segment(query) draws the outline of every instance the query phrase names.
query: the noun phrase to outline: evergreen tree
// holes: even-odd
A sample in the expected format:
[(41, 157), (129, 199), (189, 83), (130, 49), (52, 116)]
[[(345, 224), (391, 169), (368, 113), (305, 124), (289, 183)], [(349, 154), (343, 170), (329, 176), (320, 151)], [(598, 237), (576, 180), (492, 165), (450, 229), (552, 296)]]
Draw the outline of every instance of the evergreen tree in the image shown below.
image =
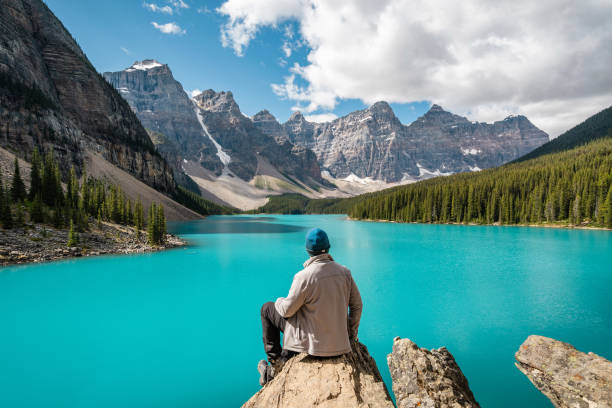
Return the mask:
[(165, 218), (164, 209), (162, 205), (157, 206), (157, 217), (156, 221), (157, 225), (157, 242), (164, 245), (167, 231), (166, 230), (166, 222)]
[(29, 198), (32, 202), (36, 196), (42, 194), (41, 164), (40, 156), (37, 148), (35, 148), (32, 155), (32, 163), (30, 177), (30, 185)]
[(78, 235), (74, 230), (74, 226), (72, 220), (70, 222), (70, 226), (67, 245), (69, 247), (73, 247), (77, 246), (79, 238), (78, 239)]
[(15, 226), (20, 227), (24, 226), (25, 224), (25, 217), (23, 207), (21, 203), (17, 203), (16, 213)]
[(606, 198), (604, 208), (605, 206), (604, 217), (604, 225), (608, 228), (612, 228), (612, 185), (611, 185), (608, 191)]
[(13, 221), (10, 203), (9, 193), (7, 189), (6, 193), (5, 191), (1, 177), (0, 178), (0, 222), (4, 229), (11, 229), (13, 226)]
[(30, 212), (30, 217), (32, 222), (36, 223), (40, 223), (44, 222), (44, 215), (43, 204), (39, 194), (38, 193), (32, 202)]
[(155, 203), (152, 203), (149, 209), (149, 214), (148, 218), (147, 231), (148, 241), (151, 246), (157, 244), (157, 237), (156, 214), (156, 207)]
[(27, 195), (25, 185), (21, 177), (19, 164), (17, 157), (15, 157), (14, 164), (14, 172), (11, 193), (12, 200), (17, 203), (25, 200)]

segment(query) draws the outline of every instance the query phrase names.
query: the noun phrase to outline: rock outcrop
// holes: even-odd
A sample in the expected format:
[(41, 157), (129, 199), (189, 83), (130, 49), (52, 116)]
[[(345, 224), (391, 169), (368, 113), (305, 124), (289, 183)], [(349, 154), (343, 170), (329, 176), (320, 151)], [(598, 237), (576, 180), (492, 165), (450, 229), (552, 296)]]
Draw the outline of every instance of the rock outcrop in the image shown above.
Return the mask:
[(41, 0), (3, 0), (0, 12), (0, 145), (28, 159), (35, 145), (41, 150), (52, 151), (61, 159), (62, 171), (67, 173), (73, 164), (79, 171), (82, 166), (86, 151), (94, 151), (102, 155), (105, 159), (160, 191), (172, 191), (174, 184), (172, 171), (156, 150), (144, 128), (119, 93), (100, 76), (67, 30)]
[(515, 355), (517, 368), (526, 375), (535, 386), (551, 400), (555, 407), (562, 408), (597, 408), (612, 407), (612, 362), (592, 353), (582, 353), (569, 344), (541, 336), (531, 335), (521, 346)]
[(288, 361), (272, 381), (265, 386), (242, 406), (242, 408), (302, 408), (311, 407), (340, 408), (352, 407), (357, 408), (390, 408), (394, 406), (376, 365), (363, 343), (355, 343), (352, 353), (333, 358), (318, 358), (302, 353)]
[(390, 182), (412, 181), (439, 175), (477, 170), (501, 165), (525, 154), (548, 141), (548, 135), (537, 128), (524, 116), (512, 116), (492, 124), (472, 122), (465, 118), (446, 111), (437, 105), (433, 105), (427, 113), (408, 126), (402, 124), (386, 102), (378, 102), (366, 109), (357, 111), (327, 123), (308, 122), (301, 113), (296, 112), (282, 126), (293, 143), (314, 150), (321, 167), (337, 180), (356, 176), (362, 180), (368, 178)]
[(408, 339), (395, 338), (392, 353), (388, 355), (387, 359), (393, 383), (393, 390), (398, 408), (434, 408), (451, 407), (455, 408), (464, 407), (479, 407), (469, 387), (468, 382), (451, 354), (445, 347), (429, 350), (420, 348), (413, 342)]

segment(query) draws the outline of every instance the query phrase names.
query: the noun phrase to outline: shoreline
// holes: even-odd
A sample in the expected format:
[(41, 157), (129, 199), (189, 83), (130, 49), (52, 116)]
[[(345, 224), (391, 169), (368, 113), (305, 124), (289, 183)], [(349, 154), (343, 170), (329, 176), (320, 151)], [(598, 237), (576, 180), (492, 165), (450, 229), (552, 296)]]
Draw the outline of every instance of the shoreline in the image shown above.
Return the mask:
[(89, 230), (79, 234), (80, 242), (74, 247), (67, 247), (68, 230), (54, 228), (46, 225), (32, 224), (9, 230), (0, 230), (0, 269), (9, 266), (44, 263), (66, 259), (107, 255), (119, 255), (155, 252), (170, 249), (179, 248), (187, 246), (188, 242), (172, 234), (166, 234), (166, 244), (159, 246), (149, 245), (146, 241), (146, 231), (140, 231), (139, 235), (135, 228), (106, 222), (102, 222), (99, 229), (96, 223), (92, 222)]
[[(422, 225), (449, 225), (462, 226), (493, 227), (491, 226), (500, 227), (516, 227), (539, 228), (562, 229), (566, 229), (604, 231), (612, 231), (611, 228), (583, 225), (573, 225), (551, 224), (504, 224), (496, 223), (492, 224), (462, 223), (433, 223), (411, 222), (404, 222), (380, 219), (379, 220), (365, 219), (356, 219), (352, 218), (347, 215), (345, 220), (353, 221), (357, 221), (381, 223), (409, 224)], [(319, 214), (323, 216), (328, 214)]]

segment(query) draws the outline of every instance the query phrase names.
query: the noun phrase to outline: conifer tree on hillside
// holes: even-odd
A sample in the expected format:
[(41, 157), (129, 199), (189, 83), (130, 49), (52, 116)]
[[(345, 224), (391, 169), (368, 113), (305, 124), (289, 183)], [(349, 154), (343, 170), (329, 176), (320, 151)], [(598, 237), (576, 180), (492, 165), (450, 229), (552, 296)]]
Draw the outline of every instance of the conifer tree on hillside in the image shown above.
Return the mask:
[(28, 198), (32, 202), (37, 196), (42, 194), (41, 164), (41, 160), (37, 148), (35, 148), (32, 155), (32, 161), (30, 177), (30, 189)]
[(74, 230), (74, 226), (72, 220), (70, 222), (70, 226), (67, 245), (69, 247), (73, 247), (77, 246), (79, 240), (78, 235)]
[(14, 203), (21, 202), (25, 200), (27, 196), (26, 191), (25, 185), (21, 177), (19, 164), (17, 157), (15, 157), (14, 164), (14, 169), (13, 180), (11, 190), (11, 197)]
[(604, 217), (604, 225), (608, 228), (612, 228), (612, 185), (611, 185), (608, 191), (606, 198), (604, 208), (605, 206)]
[(149, 209), (148, 221), (147, 228), (148, 240), (149, 244), (154, 245), (157, 243), (156, 224), (156, 207), (155, 203), (152, 203)]
[(0, 176), (0, 222), (4, 229), (11, 229), (13, 226), (13, 221), (10, 203), (9, 192), (5, 191), (3, 182)]

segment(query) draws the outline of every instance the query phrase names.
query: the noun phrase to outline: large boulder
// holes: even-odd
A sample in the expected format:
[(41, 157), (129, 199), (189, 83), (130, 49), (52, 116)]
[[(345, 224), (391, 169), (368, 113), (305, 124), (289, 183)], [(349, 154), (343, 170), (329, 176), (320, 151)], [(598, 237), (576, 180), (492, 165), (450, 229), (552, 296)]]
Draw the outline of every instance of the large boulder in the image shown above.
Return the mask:
[(267, 384), (242, 406), (245, 408), (304, 408), (308, 407), (343, 408), (347, 407), (390, 408), (394, 406), (374, 360), (369, 354), (366, 347), (360, 343), (354, 343), (352, 353), (332, 358), (319, 358), (302, 353), (290, 359), (272, 381)]
[(582, 353), (569, 344), (541, 336), (531, 335), (520, 347), (515, 356), (517, 361), (516, 365), (542, 393), (546, 395), (557, 408), (595, 408), (612, 407), (612, 362), (592, 353)]
[(387, 359), (393, 383), (393, 390), (398, 408), (408, 408), (417, 407), (421, 408), (472, 407), (479, 407), (469, 387), (468, 382), (451, 354), (445, 347), (429, 350), (419, 347), (409, 339), (402, 339), (396, 337), (393, 344), (392, 353), (388, 355)]

